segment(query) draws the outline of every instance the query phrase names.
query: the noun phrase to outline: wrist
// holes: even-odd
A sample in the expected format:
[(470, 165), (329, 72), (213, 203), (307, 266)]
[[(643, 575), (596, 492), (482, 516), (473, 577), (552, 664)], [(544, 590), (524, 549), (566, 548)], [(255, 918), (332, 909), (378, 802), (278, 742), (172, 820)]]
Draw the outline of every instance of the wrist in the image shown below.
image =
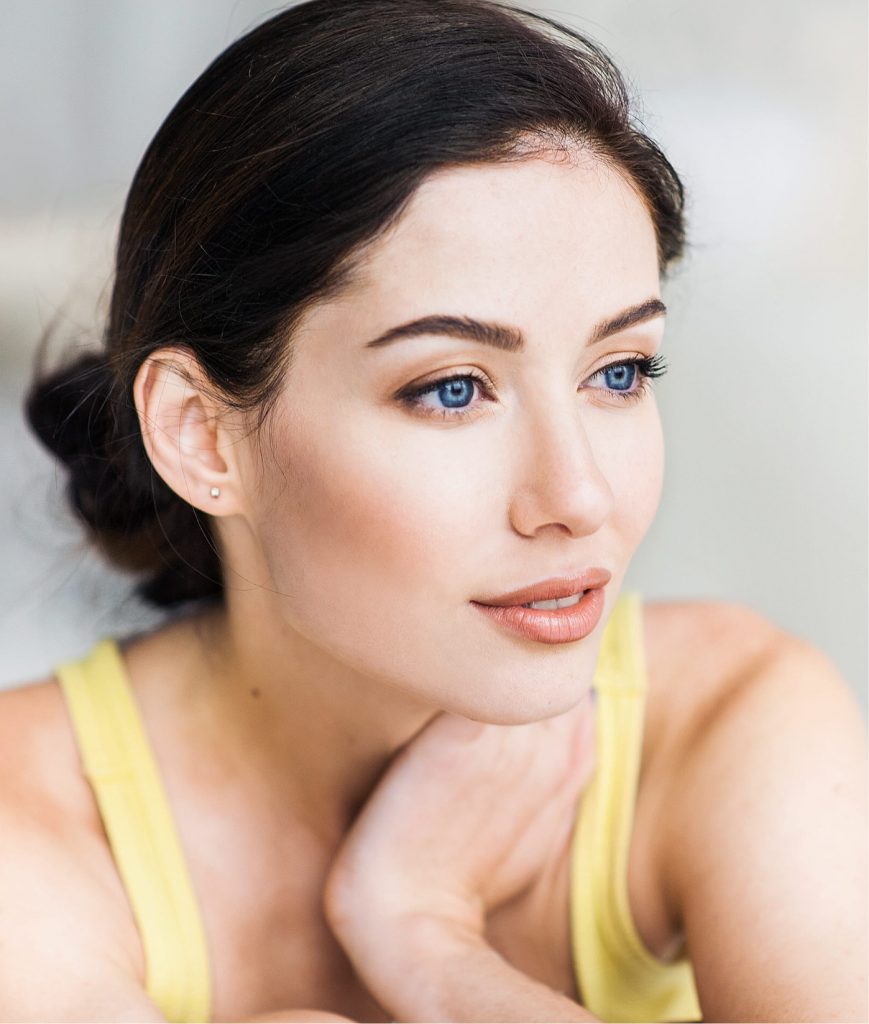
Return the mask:
[(481, 957), (499, 957), (478, 931), (463, 923), (424, 914), (414, 914), (403, 918), (385, 944), (389, 966), (381, 977), (383, 1001), (397, 1021), (426, 1020), (449, 1021), (462, 1019), (455, 997), (456, 982), (460, 979), (463, 986), (473, 977), (473, 963)]
[(526, 1022), (531, 1020), (564, 1021), (598, 1021), (596, 1017), (561, 993), (523, 973), (507, 961), (478, 933), (452, 921), (419, 915), (404, 928), (403, 960), (396, 970), (402, 981), (394, 989), (395, 998), (385, 1003), (397, 1022), (420, 1020), (450, 1022), (474, 1020)]
[(401, 960), (401, 1002), (395, 1006), (396, 1020), (456, 1021), (465, 1019), (461, 1011), (462, 998), (457, 998), (457, 988), (465, 988), (471, 985), (480, 958), (493, 957), (501, 959), (478, 932), (458, 923), (420, 914), (406, 923)]
[(394, 880), (392, 885), (385, 885), (377, 896), (369, 891), (369, 886), (359, 886), (352, 892), (345, 886), (327, 885), (323, 906), (326, 919), (333, 933), (358, 967), (364, 967), (367, 961), (376, 958), (399, 964), (416, 961), (419, 951), (428, 956), (439, 954), (447, 955), (455, 947), (484, 943), (485, 907), (478, 895), (443, 892), (423, 898), (416, 892), (400, 891)]
[(347, 917), (331, 922), (334, 933), (351, 960), (358, 975), (378, 1002), (390, 1012), (396, 1020), (447, 1020), (449, 979), (461, 972), (462, 965), (482, 950), (490, 949), (480, 933), (467, 923), (421, 912), (414, 912), (390, 917), (358, 919)]
[(505, 1021), (598, 1021), (580, 1005), (515, 968), (487, 943), (480, 931), (460, 921), (431, 914), (415, 913), (375, 924), (369, 921), (365, 943), (356, 942), (355, 950), (346, 947), (360, 976), (380, 1005), (387, 1009), (395, 1021), (430, 1021), (453, 1022), (473, 1020)]

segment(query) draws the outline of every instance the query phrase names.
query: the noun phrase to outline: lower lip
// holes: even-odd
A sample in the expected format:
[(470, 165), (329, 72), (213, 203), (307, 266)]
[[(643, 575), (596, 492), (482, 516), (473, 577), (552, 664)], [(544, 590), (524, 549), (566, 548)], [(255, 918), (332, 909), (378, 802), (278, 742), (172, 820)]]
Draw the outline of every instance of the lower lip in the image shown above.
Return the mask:
[(525, 638), (548, 644), (558, 644), (578, 641), (590, 634), (599, 622), (604, 608), (604, 587), (588, 589), (580, 601), (573, 605), (557, 609), (536, 609), (519, 606), (500, 607), (471, 602), (477, 608), (498, 624)]

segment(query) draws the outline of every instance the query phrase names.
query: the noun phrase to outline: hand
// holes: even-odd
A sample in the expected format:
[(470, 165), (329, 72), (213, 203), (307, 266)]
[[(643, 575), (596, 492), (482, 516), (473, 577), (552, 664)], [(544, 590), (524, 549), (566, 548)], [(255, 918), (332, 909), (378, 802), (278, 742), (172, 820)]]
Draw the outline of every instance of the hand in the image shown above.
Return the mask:
[(383, 976), (396, 977), (395, 958), (401, 955), (402, 934), (414, 920), (432, 918), (465, 935), (483, 937), (486, 914), (528, 889), (568, 838), (578, 798), (595, 768), (593, 701), (587, 696), (571, 711), (541, 722), (515, 726), (482, 724), (441, 712), (397, 755), (361, 811), (336, 856), (324, 889), (325, 912), (332, 928), (360, 973), (369, 980)]

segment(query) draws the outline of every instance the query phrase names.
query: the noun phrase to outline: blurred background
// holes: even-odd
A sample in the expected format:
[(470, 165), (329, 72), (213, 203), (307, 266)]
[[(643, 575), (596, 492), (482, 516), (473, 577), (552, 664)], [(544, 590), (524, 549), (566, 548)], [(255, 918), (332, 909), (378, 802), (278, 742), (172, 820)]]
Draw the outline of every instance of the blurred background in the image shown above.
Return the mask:
[[(671, 371), (656, 385), (668, 445), (665, 491), (658, 516), (631, 568), (627, 585), (652, 598), (715, 598), (746, 604), (827, 652), (867, 707), (867, 177), (866, 4), (860, 0), (691, 0), (526, 0), (524, 6), (567, 22), (606, 46), (640, 95), (645, 125), (666, 151), (689, 189), (691, 252), (664, 292), (670, 311), (664, 349)], [(247, 0), (4, 0), (0, 44), (0, 121), (5, 155), (0, 167), (0, 687), (44, 676), (55, 662), (82, 655), (99, 636), (145, 630), (162, 617), (130, 599), (131, 580), (106, 568), (88, 549), (62, 502), (62, 476), (26, 429), (20, 406), (39, 334), (55, 322), (58, 344), (87, 344), (97, 338), (110, 283), (112, 248), (126, 189), (148, 141), (185, 88), (228, 43), (278, 8)]]

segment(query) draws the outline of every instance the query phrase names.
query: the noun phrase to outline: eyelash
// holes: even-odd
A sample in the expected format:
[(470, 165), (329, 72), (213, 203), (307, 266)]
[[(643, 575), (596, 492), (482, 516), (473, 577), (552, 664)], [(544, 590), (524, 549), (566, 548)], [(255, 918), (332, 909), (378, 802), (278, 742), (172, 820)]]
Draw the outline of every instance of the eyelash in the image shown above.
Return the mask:
[[(444, 385), (457, 380), (475, 380), (485, 395), (491, 399), (493, 388), (488, 378), (476, 371), (466, 371), (461, 373), (437, 379), (399, 395), (399, 399), (409, 407), (423, 411), (423, 414), (439, 417), (444, 420), (457, 420), (474, 414), (474, 406), (450, 409), (435, 409), (423, 406), (419, 400), (424, 395), (438, 390)], [(612, 368), (624, 366), (637, 366), (639, 382), (634, 390), (628, 392), (620, 391), (609, 388), (604, 389), (624, 402), (636, 402), (651, 390), (650, 380), (664, 376), (668, 369), (666, 361), (660, 353), (652, 357), (638, 355), (632, 360), (621, 360), (605, 365), (595, 372), (590, 379), (597, 377)]]

